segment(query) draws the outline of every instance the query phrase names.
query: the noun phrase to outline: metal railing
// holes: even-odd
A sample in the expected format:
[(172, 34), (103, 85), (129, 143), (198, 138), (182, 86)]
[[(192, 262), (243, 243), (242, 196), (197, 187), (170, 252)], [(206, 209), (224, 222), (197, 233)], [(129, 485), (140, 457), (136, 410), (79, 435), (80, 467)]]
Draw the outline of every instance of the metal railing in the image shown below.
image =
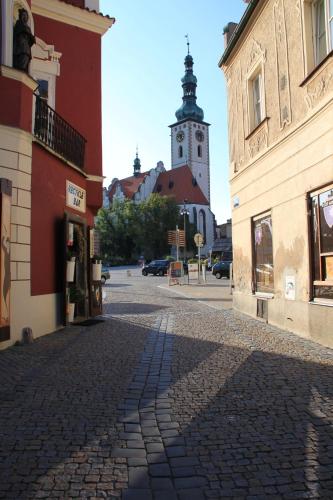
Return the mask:
[(66, 160), (83, 169), (84, 165), (84, 159), (86, 139), (50, 107), (45, 101), (35, 94), (35, 111), (34, 136)]

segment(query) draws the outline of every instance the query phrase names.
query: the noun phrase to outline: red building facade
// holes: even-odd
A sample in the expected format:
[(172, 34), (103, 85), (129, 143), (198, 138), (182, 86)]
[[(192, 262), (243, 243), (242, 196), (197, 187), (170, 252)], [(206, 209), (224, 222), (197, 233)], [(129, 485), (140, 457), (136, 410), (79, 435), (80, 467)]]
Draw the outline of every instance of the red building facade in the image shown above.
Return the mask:
[[(71, 321), (69, 304), (75, 303), (75, 322), (98, 313), (100, 305), (100, 288), (93, 271), (93, 234), (94, 218), (102, 202), (101, 85), (101, 36), (112, 26), (114, 19), (99, 13), (99, 0), (1, 0), (1, 57), (0, 90), (4, 104), (0, 109), (0, 184), (5, 192), (0, 194), (2, 206), (1, 232), (0, 275), (1, 300), (0, 347), (5, 347), (20, 339), (24, 328), (31, 328), (35, 337), (51, 332)], [(24, 29), (27, 25), (35, 42), (31, 48), (31, 60), (27, 68), (18, 67), (16, 54), (23, 44), (16, 41), (14, 28), (22, 17), (22, 8), (28, 13)], [(69, 275), (74, 266), (74, 276)]]

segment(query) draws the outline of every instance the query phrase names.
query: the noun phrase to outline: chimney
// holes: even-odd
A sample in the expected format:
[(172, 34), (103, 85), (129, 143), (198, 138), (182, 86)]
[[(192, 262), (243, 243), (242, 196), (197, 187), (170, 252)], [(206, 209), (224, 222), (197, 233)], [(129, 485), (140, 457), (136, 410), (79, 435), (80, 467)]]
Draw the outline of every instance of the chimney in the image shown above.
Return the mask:
[(229, 22), (224, 28), (223, 30), (224, 40), (224, 48), (226, 48), (229, 42), (231, 37), (238, 25), (238, 24), (233, 22)]

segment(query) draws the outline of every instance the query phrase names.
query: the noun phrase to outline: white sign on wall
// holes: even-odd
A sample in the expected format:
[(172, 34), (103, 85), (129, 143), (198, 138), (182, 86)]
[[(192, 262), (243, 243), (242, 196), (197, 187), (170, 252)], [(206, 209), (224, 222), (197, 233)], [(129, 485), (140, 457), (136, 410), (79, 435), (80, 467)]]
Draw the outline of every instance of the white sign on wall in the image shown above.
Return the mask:
[(286, 276), (285, 281), (285, 298), (288, 300), (295, 300), (295, 294), (296, 288), (295, 290), (296, 285), (295, 280), (295, 276)]
[(66, 183), (66, 205), (71, 208), (72, 208), (81, 212), (86, 212), (86, 191), (82, 188), (67, 180)]

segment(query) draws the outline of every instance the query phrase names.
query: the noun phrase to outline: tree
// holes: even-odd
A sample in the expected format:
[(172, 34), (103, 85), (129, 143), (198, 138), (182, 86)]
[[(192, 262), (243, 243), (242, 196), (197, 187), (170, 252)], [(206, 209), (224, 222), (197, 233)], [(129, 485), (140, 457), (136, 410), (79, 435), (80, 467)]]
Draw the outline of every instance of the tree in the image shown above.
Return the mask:
[(103, 208), (99, 211), (96, 225), (100, 234), (101, 244), (101, 252), (104, 258), (111, 261), (121, 258), (126, 262), (130, 262), (137, 259), (142, 253), (146, 259), (159, 258), (169, 253), (169, 247), (167, 241), (167, 231), (171, 229), (175, 229), (179, 216), (179, 209), (174, 199), (166, 196), (161, 196), (157, 194), (152, 194), (148, 199), (139, 204), (137, 204), (130, 200), (119, 201), (115, 200), (110, 208)]
[(179, 216), (179, 210), (178, 206), (173, 198), (166, 196), (161, 196), (157, 194), (152, 194), (147, 200), (140, 204), (143, 231), (141, 235), (142, 237), (141, 244), (142, 252), (146, 258), (160, 258), (169, 253), (169, 246), (167, 240), (167, 231), (175, 229)]

